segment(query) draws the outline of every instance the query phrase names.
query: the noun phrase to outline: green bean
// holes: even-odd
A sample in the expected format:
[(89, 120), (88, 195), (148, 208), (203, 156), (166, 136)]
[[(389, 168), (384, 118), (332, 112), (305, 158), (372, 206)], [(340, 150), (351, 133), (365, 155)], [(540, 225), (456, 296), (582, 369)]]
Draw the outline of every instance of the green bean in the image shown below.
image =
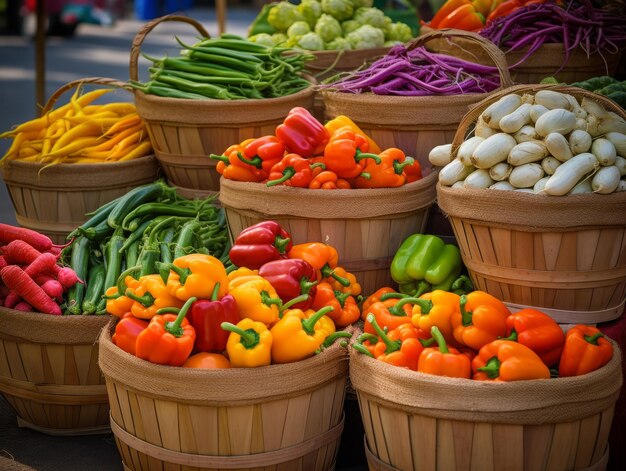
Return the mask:
[(210, 98), (229, 99), (233, 99), (233, 95), (229, 93), (227, 89), (218, 85), (216, 85), (205, 83), (197, 83), (186, 79), (164, 75), (160, 75), (156, 80), (158, 83), (162, 83), (172, 85), (184, 91), (199, 94)]
[(218, 77), (199, 74), (191, 72), (154, 68), (149, 68), (149, 72), (156, 75), (156, 77), (164, 75), (170, 75), (176, 77), (184, 78), (190, 80), (200, 83), (205, 83), (224, 84), (228, 85), (235, 84), (248, 84), (260, 89), (269, 85), (269, 82), (257, 80), (254, 80), (248, 76), (244, 78), (236, 77)]
[(151, 94), (162, 97), (184, 99), (209, 99), (208, 97), (195, 93), (183, 91), (166, 84), (158, 83), (151, 81), (145, 84), (139, 83), (140, 82), (129, 81), (130, 86), (134, 88), (142, 91), (147, 94)]

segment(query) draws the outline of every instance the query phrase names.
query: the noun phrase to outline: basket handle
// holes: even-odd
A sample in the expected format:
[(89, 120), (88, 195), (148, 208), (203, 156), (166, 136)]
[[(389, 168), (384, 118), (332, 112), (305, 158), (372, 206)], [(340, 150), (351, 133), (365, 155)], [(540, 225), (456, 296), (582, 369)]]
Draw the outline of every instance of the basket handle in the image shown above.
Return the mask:
[(48, 113), (52, 108), (60, 96), (67, 91), (84, 84), (96, 84), (119, 88), (121, 89), (130, 90), (129, 85), (114, 78), (93, 77), (88, 77), (79, 79), (69, 82), (58, 89), (51, 95), (41, 111), (41, 115)]
[(468, 112), (463, 117), (455, 133), (452, 143), (452, 159), (456, 158), (458, 148), (465, 139), (469, 128), (476, 122), (478, 118), (487, 107), (504, 96), (513, 93), (521, 95), (528, 93), (533, 93), (539, 90), (551, 90), (569, 94), (578, 97), (588, 97), (603, 105), (607, 111), (612, 111), (622, 118), (626, 120), (626, 110), (622, 109), (617, 103), (606, 97), (577, 87), (565, 86), (554, 84), (525, 84), (514, 86), (494, 92), (479, 102), (472, 106)]
[(478, 45), (484, 50), (495, 65), (498, 70), (500, 78), (500, 89), (511, 87), (513, 85), (505, 55), (497, 46), (476, 33), (467, 31), (449, 28), (444, 28), (431, 31), (416, 38), (408, 45), (407, 50), (410, 51), (425, 44), (431, 40), (440, 39), (456, 38), (465, 39)]
[(130, 55), (130, 79), (134, 81), (138, 81), (138, 62), (140, 51), (140, 47), (148, 34), (158, 25), (164, 22), (177, 21), (187, 23), (195, 27), (198, 32), (205, 38), (211, 37), (204, 27), (198, 22), (190, 17), (179, 15), (167, 15), (155, 19), (145, 24), (136, 35), (133, 40)]

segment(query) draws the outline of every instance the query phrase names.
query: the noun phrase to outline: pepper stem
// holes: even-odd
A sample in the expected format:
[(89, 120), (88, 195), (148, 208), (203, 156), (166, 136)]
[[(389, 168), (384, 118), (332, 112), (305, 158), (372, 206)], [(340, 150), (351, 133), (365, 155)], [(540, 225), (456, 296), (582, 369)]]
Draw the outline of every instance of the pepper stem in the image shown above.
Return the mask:
[(325, 315), (335, 309), (331, 306), (326, 306), (313, 314), (309, 318), (301, 320), (303, 330), (310, 335), (315, 335), (315, 330), (314, 328), (316, 323)]
[(258, 156), (256, 156), (251, 159), (246, 158), (241, 152), (237, 152), (237, 156), (239, 160), (245, 163), (255, 167), (258, 168), (262, 168), (262, 159)]
[(126, 289), (125, 278), (135, 272), (141, 270), (141, 265), (135, 265), (135, 266), (128, 268), (121, 273), (118, 277), (116, 285), (118, 289), (118, 293), (116, 297), (122, 296)]
[(304, 277), (300, 280), (301, 293), (307, 295), (308, 295), (312, 288), (318, 284), (318, 282), (316, 281), (310, 282), (308, 278)]
[(594, 345), (598, 345), (598, 339), (603, 337), (605, 336), (601, 333), (603, 332), (598, 332), (593, 335), (585, 335), (584, 338), (587, 342)]
[(310, 167), (311, 169), (320, 168), (323, 170), (327, 169), (326, 168), (326, 165), (322, 162), (317, 162), (315, 163), (310, 165)]
[(172, 322), (167, 322), (164, 327), (166, 331), (176, 337), (180, 337), (185, 333), (181, 325), (190, 307), (197, 299), (196, 297), (191, 297), (187, 299), (187, 300), (179, 311), (176, 319)]
[(416, 291), (414, 295), (412, 296), (417, 297), (418, 297), (427, 292), (431, 290), (432, 286), (427, 282), (423, 280), (422, 280), (418, 282)]
[(322, 348), (327, 348), (331, 346), (337, 339), (342, 338), (351, 338), (352, 334), (348, 332), (342, 331), (337, 331), (327, 336), (323, 343), (322, 344)]
[(345, 287), (349, 287), (351, 283), (350, 282), (347, 278), (342, 277), (334, 272), (334, 268), (333, 270), (327, 263), (320, 269), (323, 278), (332, 277), (338, 281), (341, 285)]
[(273, 186), (278, 185), (288, 180), (293, 177), (296, 173), (296, 171), (294, 167), (288, 167), (283, 171), (283, 175), (280, 179), (271, 180), (266, 183), (266, 186)]
[(416, 297), (407, 297), (402, 299), (393, 306), (389, 308), (389, 312), (393, 315), (398, 316), (406, 316), (402, 308), (406, 304), (418, 304), (422, 310), (422, 314), (427, 314), (432, 307), (432, 302), (428, 300), (420, 299)]
[(210, 159), (217, 160), (221, 161), (228, 164), (229, 162), (229, 161), (228, 157), (224, 155), (210, 154), (209, 157)]
[(291, 239), (289, 238), (284, 238), (279, 235), (276, 235), (273, 246), (274, 245), (280, 254), (284, 254), (286, 252), (286, 248), (289, 243), (290, 243)]
[(360, 353), (370, 357), (374, 359), (374, 356), (365, 346), (360, 343), (354, 343), (351, 347)]
[(356, 152), (355, 153), (355, 159), (358, 163), (361, 160), (369, 158), (373, 159), (377, 164), (381, 164), (381, 160), (379, 156), (375, 154), (371, 153), (366, 153), (362, 152), (357, 148)]
[(512, 328), (511, 333), (508, 337), (499, 337), (500, 340), (508, 340), (517, 342), (518, 340), (518, 334), (514, 328), (513, 330)]
[(443, 335), (437, 326), (432, 326), (431, 329), (431, 334), (437, 343), (439, 347), (440, 352), (446, 354), (444, 353), (449, 353), (449, 350), (447, 346), (446, 341)]
[(399, 175), (401, 175), (403, 171), (403, 169), (407, 166), (414, 164), (415, 160), (411, 157), (406, 157), (405, 161), (401, 163), (397, 160), (394, 160), (393, 163), (394, 172)]
[(370, 323), (377, 333), (380, 339), (386, 346), (385, 353), (388, 354), (392, 352), (400, 349), (401, 345), (401, 340), (393, 341), (389, 338), (385, 332), (379, 325), (376, 320), (374, 315), (370, 313), (367, 316), (366, 320)]
[(341, 307), (344, 308), (345, 306), (346, 299), (352, 294), (348, 293), (343, 293), (337, 290), (334, 290), (334, 294)]
[(472, 321), (473, 313), (472, 311), (466, 311), (465, 307), (468, 300), (466, 295), (461, 295), (460, 298), (460, 308), (462, 316), (462, 323), (464, 327), (466, 327), (472, 325)]
[(490, 379), (494, 379), (498, 377), (501, 363), (499, 359), (494, 356), (488, 360), (485, 366), (477, 368), (477, 371), (485, 372)]
[(228, 331), (233, 332), (240, 335), (240, 343), (247, 349), (251, 349), (258, 345), (260, 338), (259, 334), (253, 329), (248, 329), (244, 330), (237, 326), (231, 323), (227, 322), (221, 322), (221, 328)]
[(435, 339), (436, 338), (432, 337), (428, 339), (424, 339), (420, 338), (418, 340), (424, 348), (425, 347), (430, 347), (435, 343)]
[(451, 290), (456, 291), (462, 291), (466, 293), (473, 291), (473, 285), (471, 279), (465, 275), (461, 275), (453, 281), (451, 286)]
[(296, 304), (307, 301), (310, 297), (309, 294), (302, 294), (298, 296), (297, 297), (290, 300), (281, 306), (280, 309), (281, 314), (286, 310), (295, 305)]
[(272, 305), (273, 304), (278, 306), (282, 306), (282, 300), (279, 298), (272, 298), (267, 291), (264, 290), (260, 292), (261, 298), (262, 303), (268, 306)]
[(155, 300), (151, 293), (147, 292), (142, 296), (138, 296), (129, 289), (125, 290), (125, 296), (139, 303), (143, 306), (147, 308), (151, 307), (154, 304)]
[(400, 293), (392, 292), (388, 292), (390, 293), (386, 293), (379, 297), (380, 301), (384, 301), (390, 299), (402, 299), (408, 297), (409, 297), (409, 295)]
[(216, 282), (211, 296), (211, 301), (217, 301), (218, 297), (218, 294), (220, 286), (220, 282)]
[(357, 342), (361, 343), (365, 341), (371, 341), (369, 342), (374, 343), (378, 342), (378, 338), (376, 335), (369, 333), (364, 333), (357, 337)]
[(371, 173), (367, 172), (364, 172), (359, 175), (359, 176), (365, 179), (370, 180), (371, 178)]
[(177, 266), (173, 263), (167, 263), (157, 262), (156, 266), (158, 270), (164, 269), (168, 269), (174, 272), (179, 275), (179, 280), (182, 285), (184, 285), (188, 276), (192, 273), (188, 268), (182, 268)]

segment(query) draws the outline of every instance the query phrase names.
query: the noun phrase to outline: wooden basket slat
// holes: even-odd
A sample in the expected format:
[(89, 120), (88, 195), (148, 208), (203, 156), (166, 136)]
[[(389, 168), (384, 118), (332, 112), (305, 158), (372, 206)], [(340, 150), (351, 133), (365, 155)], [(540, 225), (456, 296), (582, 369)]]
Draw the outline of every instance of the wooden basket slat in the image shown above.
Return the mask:
[[(493, 437), (492, 428), (487, 423), (474, 423), (473, 439), (471, 449), (471, 463), (473, 467), (469, 468), (473, 471), (485, 470), (486, 471), (495, 471), (494, 463), (493, 442)], [(432, 450), (436, 449), (436, 443), (428, 443), (427, 447)], [(436, 428), (437, 420), (433, 418), (427, 418), (433, 423), (432, 427)], [(434, 461), (429, 469), (435, 469)], [(430, 436), (434, 437), (436, 435), (431, 432)]]

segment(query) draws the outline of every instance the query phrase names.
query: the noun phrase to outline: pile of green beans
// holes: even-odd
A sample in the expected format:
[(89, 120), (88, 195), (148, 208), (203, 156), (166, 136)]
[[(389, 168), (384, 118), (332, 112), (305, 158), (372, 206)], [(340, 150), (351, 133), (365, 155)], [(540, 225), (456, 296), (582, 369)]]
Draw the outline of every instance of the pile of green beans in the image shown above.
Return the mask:
[(306, 61), (313, 59), (315, 56), (288, 48), (262, 45), (236, 35), (224, 34), (217, 38), (207, 38), (193, 45), (189, 45), (176, 38), (182, 48), (180, 57), (155, 58), (143, 55), (154, 64), (149, 68), (150, 80), (146, 83), (130, 81), (130, 85), (146, 93), (171, 98), (235, 100), (236, 99), (257, 99), (281, 97), (291, 95), (312, 85), (301, 75)]
[(62, 254), (64, 263), (74, 269), (84, 284), (78, 283), (68, 293), (66, 314), (105, 314), (106, 300), (103, 296), (108, 288), (115, 286), (121, 273), (127, 269), (140, 265), (140, 269), (131, 274), (135, 277), (151, 274), (168, 275), (159, 271), (158, 262), (168, 263), (181, 256), (192, 253), (204, 253), (216, 257), (229, 269), (232, 265), (228, 256), (230, 247), (224, 210), (215, 205), (214, 197), (198, 200), (188, 200), (177, 195), (174, 189), (160, 180), (133, 189), (124, 195), (102, 206), (92, 213), (87, 221), (73, 231), (67, 238), (74, 238)]

